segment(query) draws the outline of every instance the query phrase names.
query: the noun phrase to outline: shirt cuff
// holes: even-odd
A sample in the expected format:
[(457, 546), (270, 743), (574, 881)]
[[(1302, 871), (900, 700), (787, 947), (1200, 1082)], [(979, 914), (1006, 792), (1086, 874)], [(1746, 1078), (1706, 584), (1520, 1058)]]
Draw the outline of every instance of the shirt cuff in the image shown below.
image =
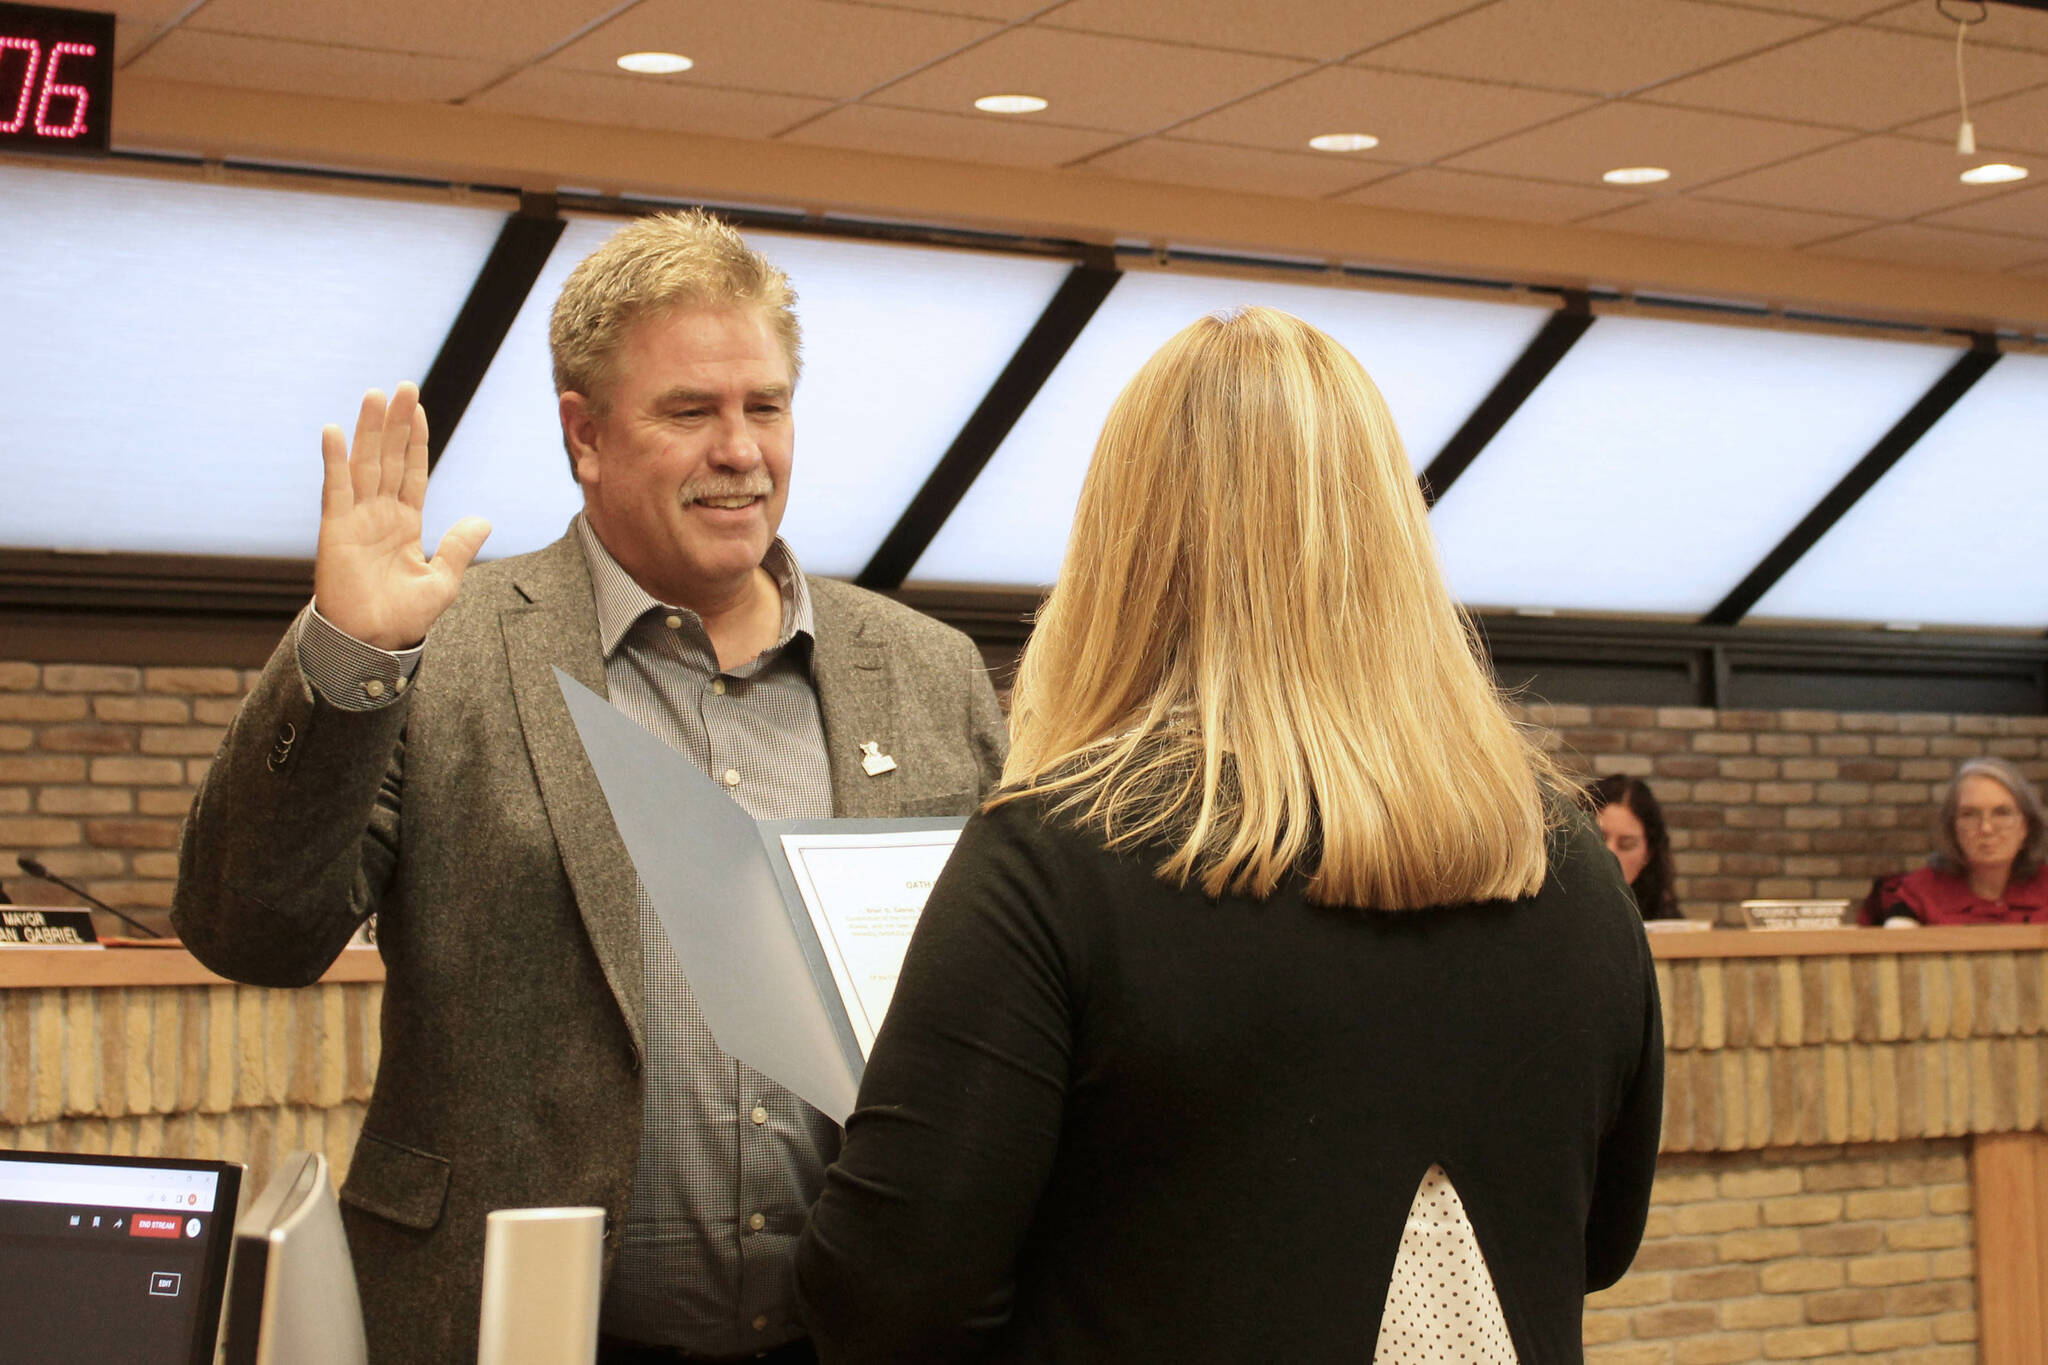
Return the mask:
[(370, 711), (392, 704), (406, 691), (417, 668), (425, 643), (402, 651), (386, 651), (353, 638), (325, 619), (314, 605), (301, 618), (296, 644), (297, 659), (303, 677), (324, 703), (345, 711)]

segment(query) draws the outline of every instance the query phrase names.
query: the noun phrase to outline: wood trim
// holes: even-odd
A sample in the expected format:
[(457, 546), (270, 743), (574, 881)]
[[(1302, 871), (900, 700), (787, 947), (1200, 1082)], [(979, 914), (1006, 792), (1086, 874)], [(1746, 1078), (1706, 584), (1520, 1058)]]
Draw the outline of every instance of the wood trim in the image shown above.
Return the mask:
[(1660, 960), (1868, 955), (1910, 955), (1939, 953), (2006, 952), (2048, 949), (2048, 925), (2019, 925), (1953, 926), (1895, 930), (1876, 928), (1769, 931), (1725, 929), (1689, 933), (1651, 932), (1652, 955)]
[[(1859, 928), (1812, 931), (1774, 931), (1718, 930), (1700, 933), (1650, 935), (1653, 956), (1660, 960), (2028, 951), (2048, 949), (2048, 925), (1929, 928), (1910, 931)], [(0, 989), (87, 986), (208, 985), (226, 982), (177, 948), (132, 948), (123, 946), (94, 950), (11, 949), (0, 952)], [(372, 949), (350, 949), (321, 980), (328, 983), (384, 980), (383, 964)]]
[(1975, 1223), (1980, 1359), (1987, 1365), (2048, 1365), (2048, 1136), (2036, 1132), (1980, 1135), (1972, 1145), (1971, 1168)]
[[(0, 989), (101, 988), (231, 985), (235, 984), (205, 968), (188, 952), (178, 948), (109, 947), (102, 949), (0, 949)], [(385, 980), (384, 964), (374, 948), (348, 948), (320, 979), (321, 984), (374, 983)]]

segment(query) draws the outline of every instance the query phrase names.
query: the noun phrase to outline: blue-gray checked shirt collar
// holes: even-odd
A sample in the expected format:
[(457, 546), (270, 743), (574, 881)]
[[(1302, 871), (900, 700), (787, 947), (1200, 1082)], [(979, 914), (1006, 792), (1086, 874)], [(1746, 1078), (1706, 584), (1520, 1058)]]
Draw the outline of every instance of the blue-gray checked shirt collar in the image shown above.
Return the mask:
[[(610, 660), (631, 628), (649, 611), (660, 609), (683, 615), (702, 626), (691, 610), (662, 602), (650, 594), (609, 554), (585, 515), (579, 512), (572, 523), (588, 563), (605, 659)], [(779, 535), (773, 539), (761, 565), (777, 584), (781, 602), (781, 625), (769, 652), (782, 649), (799, 635), (815, 640), (815, 623), (808, 585), (788, 544)]]

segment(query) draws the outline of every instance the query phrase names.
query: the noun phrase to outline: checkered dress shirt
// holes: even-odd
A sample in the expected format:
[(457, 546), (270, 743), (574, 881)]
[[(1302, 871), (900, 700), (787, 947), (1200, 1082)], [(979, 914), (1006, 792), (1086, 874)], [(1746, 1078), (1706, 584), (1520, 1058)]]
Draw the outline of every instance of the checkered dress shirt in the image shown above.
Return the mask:
[[(782, 1088), (718, 1051), (644, 888), (639, 891), (644, 984), (644, 1131), (624, 1238), (602, 1305), (602, 1329), (610, 1335), (708, 1356), (733, 1356), (766, 1350), (799, 1336), (790, 1253), (840, 1140), (836, 1125)], [(697, 615), (653, 599), (617, 564), (580, 514), (573, 523), (590, 569), (611, 702), (723, 785), (757, 820), (831, 815), (830, 773), (809, 658), (814, 626), (808, 589), (792, 553), (778, 538), (763, 563), (782, 593), (782, 620), (776, 643), (754, 660), (724, 672)], [(297, 642), (302, 671), (329, 704), (355, 710), (387, 705), (404, 693), (422, 650), (387, 653), (351, 639), (309, 611)]]

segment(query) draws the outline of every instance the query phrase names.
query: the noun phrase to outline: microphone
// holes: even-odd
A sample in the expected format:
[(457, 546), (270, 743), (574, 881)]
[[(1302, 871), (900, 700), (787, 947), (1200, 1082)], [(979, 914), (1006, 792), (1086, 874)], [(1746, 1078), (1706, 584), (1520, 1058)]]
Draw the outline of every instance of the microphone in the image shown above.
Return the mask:
[(31, 876), (53, 883), (80, 897), (92, 907), (113, 916), (142, 935), (152, 938), (163, 938), (162, 934), (94, 896), (72, 882), (51, 872), (38, 860), (24, 854), (17, 856), (16, 861), (19, 868)]

